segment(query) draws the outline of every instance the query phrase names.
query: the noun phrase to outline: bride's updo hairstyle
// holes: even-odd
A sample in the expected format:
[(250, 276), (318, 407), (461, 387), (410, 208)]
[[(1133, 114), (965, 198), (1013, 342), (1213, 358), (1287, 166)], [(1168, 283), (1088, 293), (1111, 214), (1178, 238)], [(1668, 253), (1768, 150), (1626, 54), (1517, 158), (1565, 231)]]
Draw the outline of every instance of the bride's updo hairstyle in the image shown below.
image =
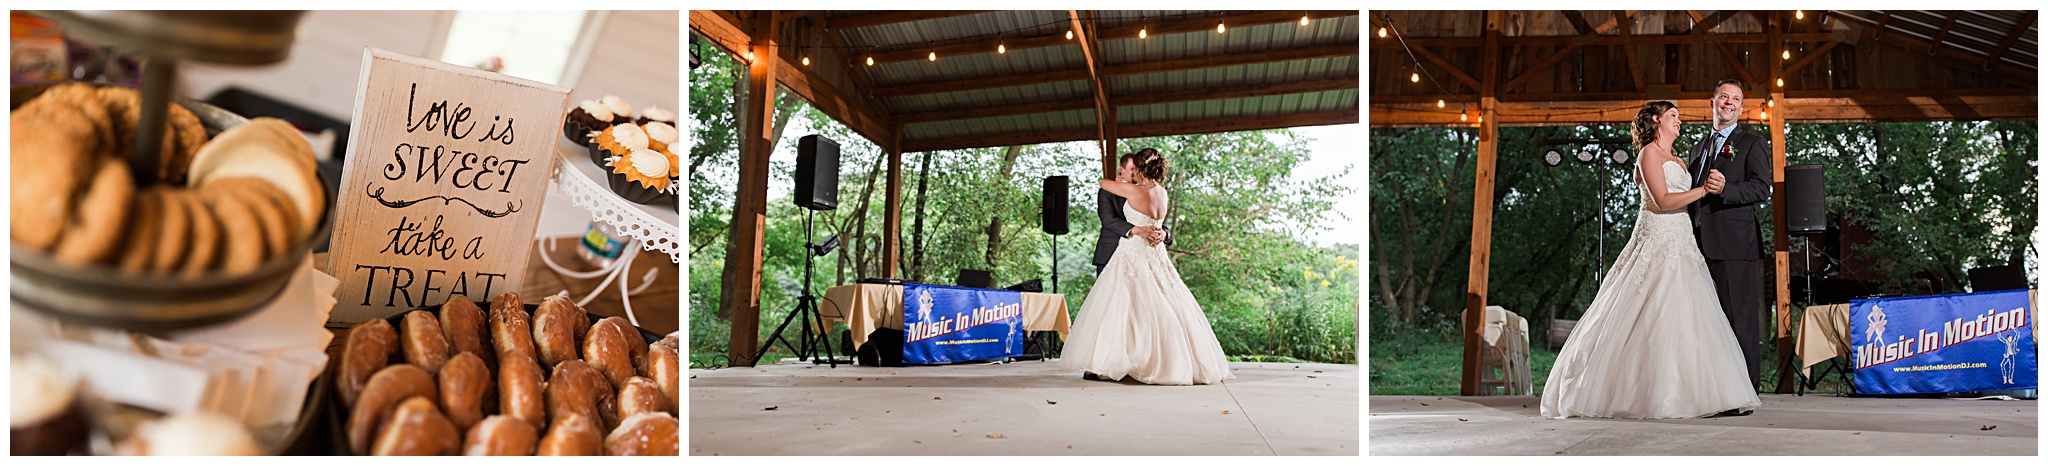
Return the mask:
[(1155, 148), (1145, 148), (1133, 153), (1136, 157), (1136, 166), (1145, 178), (1156, 181), (1163, 180), (1169, 168), (1164, 157)]
[(1666, 101), (1650, 101), (1643, 105), (1632, 122), (1632, 132), (1634, 143), (1637, 147), (1646, 147), (1657, 139), (1658, 124), (1656, 120), (1665, 112), (1675, 107), (1673, 103)]

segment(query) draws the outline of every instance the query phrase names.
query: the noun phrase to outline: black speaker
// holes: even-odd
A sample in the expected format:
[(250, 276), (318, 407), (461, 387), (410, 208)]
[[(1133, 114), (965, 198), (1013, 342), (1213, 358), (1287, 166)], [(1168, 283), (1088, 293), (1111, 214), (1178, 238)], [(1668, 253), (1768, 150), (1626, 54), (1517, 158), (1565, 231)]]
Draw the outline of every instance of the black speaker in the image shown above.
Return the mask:
[(1968, 271), (1968, 277), (1973, 292), (1978, 292), (2019, 289), (2027, 288), (2025, 273), (2021, 266), (2011, 265), (2001, 266), (1973, 268)]
[(1825, 233), (1826, 226), (1824, 170), (1820, 165), (1806, 164), (1785, 167), (1784, 199), (1787, 207), (1787, 231), (1789, 235), (1799, 236)]
[(979, 288), (986, 289), (993, 288), (994, 282), (989, 271), (984, 270), (960, 269), (957, 273), (955, 282), (956, 286), (972, 288)]
[(814, 210), (834, 210), (837, 204), (836, 197), (838, 174), (839, 144), (820, 135), (807, 135), (799, 139), (796, 171), (794, 177), (796, 187), (793, 197), (795, 205)]
[(1042, 228), (1047, 234), (1061, 235), (1069, 233), (1068, 214), (1069, 204), (1068, 200), (1069, 176), (1051, 176), (1045, 178), (1043, 187), (1041, 208), (1042, 214)]

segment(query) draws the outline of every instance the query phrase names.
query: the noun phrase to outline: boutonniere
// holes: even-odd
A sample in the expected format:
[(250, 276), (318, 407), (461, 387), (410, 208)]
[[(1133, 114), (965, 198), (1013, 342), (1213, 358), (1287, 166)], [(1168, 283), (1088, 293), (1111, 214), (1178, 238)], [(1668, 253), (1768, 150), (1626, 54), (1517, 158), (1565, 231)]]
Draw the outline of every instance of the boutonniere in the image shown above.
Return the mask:
[(1720, 155), (1725, 158), (1733, 158), (1737, 153), (1736, 149), (1730, 144), (1724, 144), (1720, 151)]

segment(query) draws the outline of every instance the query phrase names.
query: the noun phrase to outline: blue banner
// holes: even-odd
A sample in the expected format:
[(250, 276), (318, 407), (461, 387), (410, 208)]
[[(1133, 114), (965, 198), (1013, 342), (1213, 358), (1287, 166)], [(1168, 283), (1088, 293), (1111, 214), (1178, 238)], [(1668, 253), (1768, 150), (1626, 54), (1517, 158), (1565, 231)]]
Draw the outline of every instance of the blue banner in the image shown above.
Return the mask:
[(1853, 378), (1856, 391), (1863, 394), (1914, 394), (2036, 389), (2038, 384), (2033, 314), (2026, 289), (1979, 293), (1855, 300), (1850, 305)]
[(1021, 328), (1023, 322), (1021, 293), (1012, 291), (904, 283), (904, 364), (931, 364), (1022, 356), (1024, 338)]

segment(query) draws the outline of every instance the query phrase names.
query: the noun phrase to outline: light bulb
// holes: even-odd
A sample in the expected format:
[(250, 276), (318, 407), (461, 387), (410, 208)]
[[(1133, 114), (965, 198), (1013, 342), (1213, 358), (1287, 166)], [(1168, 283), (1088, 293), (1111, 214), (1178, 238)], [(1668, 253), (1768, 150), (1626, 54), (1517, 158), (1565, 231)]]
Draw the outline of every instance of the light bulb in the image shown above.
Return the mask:
[(1478, 118), (1477, 122), (1482, 123), (1484, 122), (1484, 118), (1483, 115), (1479, 117)]
[(1384, 26), (1378, 29), (1378, 37), (1384, 38), (1388, 36), (1387, 30)]
[(1443, 100), (1441, 99), (1437, 102), (1436, 106), (1439, 108), (1444, 108), (1446, 104), (1447, 103)]
[(1222, 34), (1220, 33), (1225, 33), (1225, 25), (1222, 23), (1220, 21), (1216, 29), (1217, 33)]
[(1308, 16), (1305, 15), (1301, 17), (1300, 21), (1300, 25), (1305, 26), (1309, 25), (1309, 20)]
[(935, 62), (936, 58), (936, 56), (935, 51), (928, 53), (928, 61), (932, 61)]
[(750, 50), (746, 53), (746, 59), (750, 62), (755, 61), (756, 57), (755, 53)]
[(1798, 19), (1803, 20), (1804, 16), (1803, 10), (1796, 10), (1795, 13), (1795, 19)]
[(1007, 53), (1006, 52), (1006, 45), (1002, 44), (999, 44), (998, 50), (999, 54)]
[(1784, 83), (1783, 79), (1781, 78), (1777, 78), (1775, 83), (1777, 87), (1783, 87)]
[(1147, 31), (1145, 28), (1141, 28), (1141, 32), (1140, 30), (1138, 37), (1141, 39), (1143, 39), (1147, 38)]
[(871, 55), (866, 58), (866, 65), (869, 66), (873, 66), (875, 62), (872, 56)]
[(1411, 73), (1411, 82), (1419, 82), (1420, 78), (1418, 73)]
[(1065, 34), (1065, 39), (1067, 40), (1071, 40), (1075, 37), (1072, 30), (1068, 30)]
[(1786, 50), (1782, 53), (1781, 58), (1789, 60), (1790, 56), (1790, 50)]
[(1769, 114), (1768, 110), (1765, 110), (1760, 113), (1760, 118), (1763, 119), (1768, 120), (1769, 118)]
[(810, 60), (807, 56), (803, 56), (801, 60), (802, 65), (807, 66), (810, 64)]
[(1469, 114), (1461, 113), (1460, 118), (1461, 121), (1469, 121)]
[(1767, 100), (1767, 107), (1774, 107), (1774, 99), (1770, 100)]

